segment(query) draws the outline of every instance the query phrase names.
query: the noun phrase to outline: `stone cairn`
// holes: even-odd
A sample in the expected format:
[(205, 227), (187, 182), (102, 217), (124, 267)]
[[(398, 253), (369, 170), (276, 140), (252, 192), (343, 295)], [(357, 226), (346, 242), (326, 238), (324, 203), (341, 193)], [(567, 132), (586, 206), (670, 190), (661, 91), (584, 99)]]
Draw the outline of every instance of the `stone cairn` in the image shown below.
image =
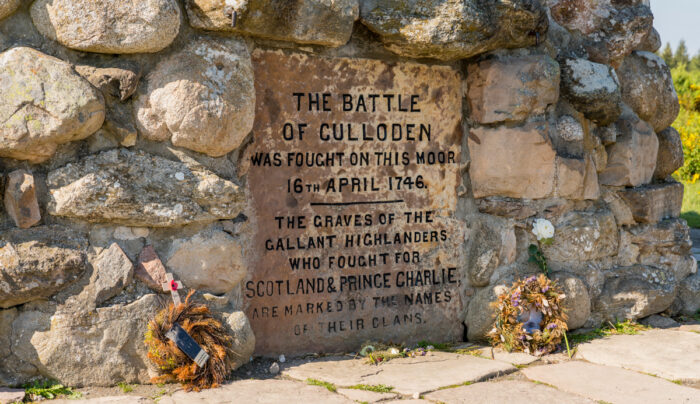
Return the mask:
[(312, 56), (445, 66), (459, 73), (462, 122), (456, 141), (462, 149), (455, 215), (465, 235), (458, 248), (462, 258), (458, 267), (460, 306), (451, 314), (470, 340), (482, 340), (492, 327), (490, 303), (518, 277), (538, 273), (527, 261), (532, 219), (547, 218), (557, 227), (554, 243), (543, 248), (553, 276), (565, 290), (570, 330), (610, 320), (642, 318), (659, 312), (691, 313), (700, 308), (700, 281), (686, 223), (679, 218), (683, 187), (669, 176), (683, 163), (679, 135), (670, 125), (680, 109), (668, 67), (655, 53), (661, 44), (647, 0), (577, 0), (291, 0), (287, 2), (204, 0), (0, 0), (0, 186), (4, 191), (4, 208), (0, 214), (0, 385), (17, 385), (40, 376), (74, 386), (148, 382), (153, 375), (143, 342), (147, 322), (169, 298), (161, 287), (169, 271), (188, 289), (194, 289), (229, 326), (242, 364), (255, 352), (256, 339), (245, 311), (242, 286), (250, 276), (255, 229), (248, 189), (266, 184), (246, 182), (250, 159), (246, 154), (256, 118), (256, 98), (264, 102), (251, 55), (260, 50)]

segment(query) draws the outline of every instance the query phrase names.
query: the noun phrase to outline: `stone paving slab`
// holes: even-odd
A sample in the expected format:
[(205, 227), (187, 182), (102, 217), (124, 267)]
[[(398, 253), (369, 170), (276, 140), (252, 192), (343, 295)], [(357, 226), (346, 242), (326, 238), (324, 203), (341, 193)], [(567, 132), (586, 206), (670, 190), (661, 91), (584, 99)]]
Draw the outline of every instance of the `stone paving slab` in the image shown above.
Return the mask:
[(586, 360), (590, 362), (610, 366), (615, 366), (655, 375), (667, 379), (694, 382), (700, 380), (700, 334), (690, 332), (658, 329), (643, 332), (637, 335), (614, 335), (608, 338), (596, 340), (578, 346), (577, 358)]
[(297, 365), (291, 364), (283, 370), (283, 374), (294, 379), (303, 380), (310, 378), (329, 382), (339, 386), (349, 386), (361, 384), (392, 386), (397, 393), (411, 396), (415, 393), (422, 394), (446, 386), (479, 381), (492, 377), (515, 372), (516, 368), (509, 364), (468, 355), (440, 352), (432, 352), (425, 356), (421, 357), (395, 359), (379, 365), (370, 365), (360, 359), (351, 359), (331, 358)]
[[(493, 349), (493, 359), (497, 361), (508, 363), (517, 366), (528, 365), (540, 359), (539, 358), (522, 352), (508, 352), (503, 350), (497, 349)], [(479, 349), (480, 355), (486, 358), (491, 358), (492, 351), (490, 347), (487, 347)]]
[(540, 384), (536, 384), (530, 381), (512, 380), (499, 381), (478, 383), (466, 386), (441, 390), (427, 394), (424, 398), (428, 400), (448, 404), (472, 404), (476, 403), (491, 404), (500, 404), (504, 403), (513, 404), (550, 403), (585, 404), (596, 404), (592, 400), (576, 395), (560, 391), (554, 388)]
[(352, 400), (357, 402), (374, 403), (382, 401), (396, 398), (398, 394), (390, 393), (380, 393), (371, 391), (352, 389), (344, 389), (340, 388), (336, 391), (340, 394)]
[(153, 401), (149, 399), (144, 397), (132, 396), (106, 396), (104, 397), (95, 398), (80, 400), (66, 400), (68, 399), (54, 400), (50, 401), (51, 404), (73, 404), (77, 403), (84, 404), (144, 404), (153, 403)]
[(25, 391), (22, 389), (15, 389), (3, 387), (0, 387), (0, 404), (7, 404), (11, 403), (20, 402), (24, 399), (25, 395)]
[(536, 366), (522, 369), (523, 374), (530, 379), (551, 385), (562, 391), (586, 397), (595, 400), (618, 404), (631, 404), (690, 403), (700, 403), (700, 390), (689, 387), (677, 385), (669, 381), (659, 378), (616, 367), (610, 367), (579, 361), (571, 361), (552, 365)]
[(239, 404), (244, 403), (259, 404), (297, 403), (310, 404), (314, 403), (335, 404), (354, 404), (354, 401), (338, 394), (333, 393), (322, 387), (308, 385), (304, 383), (286, 380), (271, 379), (267, 380), (245, 380), (233, 382), (216, 389), (205, 390), (197, 393), (193, 392), (188, 393), (181, 391), (175, 393), (169, 397), (162, 397), (157, 404)]

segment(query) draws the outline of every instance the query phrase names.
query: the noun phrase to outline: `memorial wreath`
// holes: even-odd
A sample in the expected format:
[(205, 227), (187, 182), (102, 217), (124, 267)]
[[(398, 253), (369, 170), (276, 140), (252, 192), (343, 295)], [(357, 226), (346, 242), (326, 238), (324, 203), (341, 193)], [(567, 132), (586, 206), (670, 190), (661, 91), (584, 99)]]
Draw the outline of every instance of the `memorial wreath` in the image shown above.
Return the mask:
[[(222, 323), (214, 318), (206, 305), (194, 303), (192, 297), (195, 291), (190, 291), (183, 303), (170, 305), (158, 313), (149, 323), (144, 342), (148, 348), (148, 358), (160, 369), (162, 375), (153, 379), (153, 383), (174, 382), (180, 382), (187, 391), (218, 387), (232, 371), (229, 358), (232, 353), (231, 347), (232, 338), (227, 332)], [(190, 358), (178, 345), (173, 338), (173, 331), (184, 330), (206, 353), (200, 354), (206, 358), (202, 361)]]
[(523, 280), (516, 281), (506, 293), (499, 296), (498, 300), (492, 304), (497, 310), (497, 314), (495, 324), (488, 336), (493, 346), (500, 347), (508, 351), (520, 351), (539, 356), (555, 351), (565, 337), (565, 333), (568, 329), (566, 322), (567, 318), (561, 303), (564, 296), (555, 282), (542, 274), (537, 277), (533, 276)]

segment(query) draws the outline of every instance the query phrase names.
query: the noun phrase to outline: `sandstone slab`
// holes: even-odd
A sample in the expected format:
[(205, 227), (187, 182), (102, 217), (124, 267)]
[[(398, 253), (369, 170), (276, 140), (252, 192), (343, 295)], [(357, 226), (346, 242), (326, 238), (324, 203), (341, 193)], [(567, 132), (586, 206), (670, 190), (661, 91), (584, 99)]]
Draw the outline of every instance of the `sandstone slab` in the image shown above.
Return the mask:
[(25, 170), (17, 170), (10, 173), (5, 184), (4, 206), (6, 210), (18, 228), (28, 228), (38, 223), (41, 219), (41, 215), (36, 195), (36, 190), (33, 175)]
[(15, 47), (0, 54), (0, 92), (4, 95), (0, 101), (0, 145), (0, 156), (40, 163), (53, 156), (58, 145), (72, 141), (86, 138), (99, 129), (103, 122), (105, 113), (103, 96), (73, 70), (68, 63), (30, 48), (22, 47)]
[(201, 38), (189, 43), (186, 48), (159, 62), (153, 70), (147, 75), (134, 103), (134, 112), (139, 133), (146, 138), (155, 141), (171, 141), (173, 145), (185, 148), (216, 157), (224, 155), (237, 148), (252, 129), (256, 96), (253, 85), (253, 71), (247, 45), (241, 39), (209, 39)]
[(339, 388), (338, 393), (356, 402), (373, 403), (392, 399), (397, 397), (397, 394), (391, 393), (380, 393), (364, 390), (353, 389)]
[(17, 229), (0, 232), (0, 308), (5, 308), (35, 300), (48, 298), (77, 279), (86, 269), (87, 240), (83, 234), (65, 227), (55, 225), (51, 226), (42, 226), (24, 230)]
[(637, 335), (614, 335), (604, 339), (596, 340), (577, 346), (577, 356), (589, 362), (607, 366), (613, 366), (653, 375), (670, 380), (680, 380), (686, 382), (697, 382), (700, 378), (700, 334), (689, 332), (670, 330), (649, 330)]
[(609, 124), (615, 121), (621, 113), (621, 96), (620, 83), (614, 70), (608, 66), (583, 59), (566, 59), (561, 66), (561, 78), (563, 95), (580, 111), (589, 119), (602, 126)]
[(655, 403), (668, 402), (689, 403), (698, 401), (700, 397), (700, 391), (689, 387), (680, 386), (663, 379), (619, 368), (603, 366), (579, 361), (571, 361), (558, 364), (528, 368), (521, 370), (529, 379), (552, 385), (561, 391), (579, 395), (598, 402), (602, 401), (623, 404)]
[(333, 359), (316, 361), (298, 365), (291, 365), (283, 370), (283, 374), (295, 379), (302, 380), (309, 378), (330, 382), (338, 386), (350, 386), (358, 384), (378, 385), (382, 384), (394, 387), (394, 391), (406, 395), (421, 394), (447, 386), (469, 382), (475, 382), (499, 375), (515, 372), (516, 368), (508, 364), (467, 355), (463, 355), (441, 352), (432, 352), (428, 355), (423, 357), (405, 358), (394, 359), (378, 366), (368, 364), (361, 360), (351, 360)]
[(654, 173), (654, 178), (659, 179), (665, 179), (684, 164), (683, 148), (679, 133), (673, 127), (669, 127), (657, 133), (659, 142), (659, 149), (657, 157), (656, 169)]
[(150, 288), (155, 291), (162, 292), (162, 283), (166, 282), (166, 271), (165, 267), (161, 261), (152, 245), (147, 245), (142, 250), (138, 258), (138, 263), (134, 271), (134, 277), (144, 283)]
[[(250, 274), (243, 286), (247, 314), (255, 331), (258, 354), (269, 355), (351, 351), (369, 340), (399, 340), (409, 344), (424, 340), (453, 342), (462, 336), (460, 316), (464, 304), (460, 281), (464, 225), (455, 215), (460, 174), (462, 78), (454, 67), (348, 58), (330, 58), (262, 50), (253, 52), (257, 107), (252, 143), (247, 147), (240, 165), (246, 167), (253, 237), (247, 238)], [(388, 216), (402, 219), (386, 221)]]
[(17, 389), (4, 387), (0, 387), (0, 404), (11, 404), (23, 402), (26, 394), (24, 389)]
[(179, 391), (168, 397), (162, 397), (158, 402), (162, 404), (207, 404), (215, 402), (220, 403), (239, 403), (270, 404), (284, 402), (324, 403), (333, 404), (352, 404), (356, 402), (341, 395), (330, 392), (326, 388), (318, 386), (311, 386), (305, 383), (286, 380), (268, 379), (270, 380), (242, 380), (229, 383), (215, 389), (206, 390), (196, 393), (187, 393), (183, 391)]
[(536, 209), (525, 202), (519, 199), (503, 197), (487, 197), (477, 199), (476, 204), (480, 212), (482, 213), (516, 219), (517, 220), (525, 219), (534, 215), (537, 213)]
[(157, 52), (170, 45), (179, 32), (181, 16), (179, 6), (175, 0), (147, 0), (136, 2), (125, 0), (36, 0), (31, 7), (31, 14), (34, 24), (43, 35), (70, 48), (83, 51), (116, 54)]
[(658, 138), (650, 125), (642, 120), (626, 107), (615, 125), (616, 134), (616, 143), (607, 146), (608, 160), (606, 167), (599, 175), (601, 185), (624, 186), (639, 186), (650, 182), (655, 170), (658, 152)]
[(487, 347), (479, 349), (478, 351), (481, 356), (488, 359), (489, 358), (498, 361), (511, 364), (515, 366), (522, 366), (532, 364), (541, 358), (521, 352), (508, 352), (504, 350), (496, 348)]
[(352, 33), (353, 25), (359, 14), (358, 0), (336, 0), (332, 1), (312, 0), (296, 0), (278, 4), (263, 0), (247, 0), (240, 2), (234, 2), (222, 0), (187, 0), (185, 3), (190, 23), (193, 27), (213, 31), (224, 31), (268, 39), (296, 42), (302, 44), (313, 44), (337, 47), (347, 43)]
[(53, 312), (41, 310), (28, 310), (21, 313), (13, 323), (13, 337), (12, 352), (18, 357), (34, 366), (43, 377), (59, 380), (66, 385), (75, 386), (112, 386), (117, 379), (129, 383), (148, 383), (154, 374), (149, 371), (149, 361), (143, 340), (147, 322), (159, 310), (161, 305), (156, 295), (150, 293), (129, 304), (99, 308), (94, 311), (64, 312)]
[(8, 16), (14, 12), (19, 6), (21, 4), (20, 0), (0, 0), (0, 19), (2, 19)]
[(611, 211), (605, 210), (591, 212), (581, 211), (572, 211), (555, 220), (555, 234), (553, 244), (543, 247), (543, 251), (549, 260), (561, 262), (575, 262), (595, 260), (604, 257), (615, 255), (618, 250), (618, 232), (614, 216)]
[(124, 149), (119, 149), (88, 156), (76, 162), (50, 172), (47, 181), (51, 198), (48, 205), (48, 212), (55, 216), (75, 218), (93, 222), (106, 222), (134, 226), (165, 227), (237, 217), (244, 207), (243, 189), (231, 182), (219, 177), (210, 171), (198, 165), (189, 165), (155, 156), (141, 151), (134, 152)]
[(110, 247), (101, 252), (93, 264), (93, 273), (90, 282), (90, 287), (94, 294), (94, 301), (97, 305), (115, 296), (119, 293), (131, 282), (133, 275), (133, 264), (117, 243), (112, 243)]
[[(149, 404), (153, 402), (153, 400), (144, 397), (134, 396), (107, 396), (103, 397), (99, 397), (81, 400), (81, 403), (88, 404)], [(53, 400), (52, 403), (57, 404), (74, 404), (75, 400), (69, 400), (71, 399), (64, 400), (60, 399), (58, 400)]]
[(653, 53), (647, 52), (635, 51), (625, 59), (622, 65), (618, 70), (618, 74), (621, 84), (623, 101), (634, 110), (639, 117), (650, 124), (655, 132), (660, 132), (673, 123), (679, 112), (680, 106), (669, 68), (661, 58)]
[(620, 196), (623, 198), (631, 210), (634, 220), (639, 223), (657, 223), (665, 219), (672, 218), (677, 218), (680, 214), (683, 198), (684, 185), (674, 181), (674, 182), (656, 184), (633, 188), (627, 188), (619, 191)]
[(487, 124), (508, 121), (521, 121), (534, 114), (543, 114), (548, 105), (555, 104), (559, 97), (559, 65), (553, 59), (543, 55), (529, 55), (520, 57), (494, 58), (469, 65), (467, 78), (468, 90), (468, 97), (471, 108), (472, 117), (482, 124)]
[(233, 237), (222, 231), (200, 232), (191, 238), (175, 240), (170, 249), (166, 263), (167, 267), (174, 273), (176, 278), (182, 281), (185, 287), (215, 294), (222, 294), (230, 291), (242, 281), (248, 274), (248, 268), (243, 259), (243, 244), (241, 240)]
[(529, 123), (519, 127), (506, 127), (490, 128), (482, 127), (471, 129), (468, 140), (471, 162), (469, 171), (475, 199), (490, 196), (500, 196), (535, 199), (549, 196), (553, 193), (555, 178), (555, 161), (556, 155), (548, 135), (548, 125), (544, 123)]
[(417, 58), (434, 58), (444, 60), (464, 59), (499, 48), (516, 48), (532, 46), (536, 43), (536, 34), (543, 34), (547, 31), (548, 22), (545, 10), (541, 3), (519, 0), (489, 4), (473, 0), (434, 0), (426, 1), (408, 0), (364, 0), (360, 13), (361, 22), (372, 31), (379, 35), (386, 48), (400, 55)]
[(613, 0), (559, 0), (551, 3), (551, 15), (556, 22), (571, 32), (581, 36), (583, 48), (587, 51), (591, 60), (598, 63), (609, 64), (617, 68), (626, 55), (643, 43), (652, 29), (653, 16), (647, 2), (637, 0), (621, 2)]
[(451, 404), (494, 403), (528, 404), (532, 403), (555, 402), (578, 404), (592, 404), (596, 402), (574, 394), (567, 393), (542, 384), (536, 384), (528, 381), (512, 380), (506, 380), (497, 382), (486, 382), (442, 390), (427, 394), (424, 398), (430, 401)]

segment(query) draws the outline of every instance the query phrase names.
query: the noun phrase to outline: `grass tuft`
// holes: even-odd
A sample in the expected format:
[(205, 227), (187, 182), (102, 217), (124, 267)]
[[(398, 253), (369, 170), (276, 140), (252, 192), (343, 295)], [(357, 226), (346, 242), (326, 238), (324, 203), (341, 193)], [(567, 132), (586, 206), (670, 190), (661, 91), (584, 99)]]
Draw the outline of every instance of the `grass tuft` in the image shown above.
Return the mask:
[(116, 385), (125, 393), (128, 393), (133, 391), (133, 387), (127, 383), (123, 382), (121, 382)]
[(331, 383), (315, 379), (309, 378), (307, 379), (306, 380), (307, 384), (315, 386), (325, 387), (328, 391), (335, 393), (337, 392), (337, 389), (335, 385)]
[(379, 393), (387, 393), (391, 392), (394, 388), (394, 387), (381, 384), (379, 385), (373, 385), (359, 384), (352, 386), (348, 387), (348, 389), (362, 390), (374, 392)]
[(31, 383), (25, 384), (22, 387), (29, 398), (33, 401), (39, 401), (43, 399), (54, 399), (60, 396), (65, 396), (70, 399), (74, 399), (82, 397), (82, 393), (73, 391), (71, 387), (66, 387), (58, 382), (50, 380), (46, 380), (44, 381), (35, 381)]
[(607, 337), (613, 335), (635, 335), (642, 331), (650, 329), (650, 327), (637, 323), (631, 320), (627, 320), (623, 322), (609, 323), (586, 333), (576, 334), (569, 334), (569, 341), (573, 346), (583, 343), (589, 342), (593, 340)]

